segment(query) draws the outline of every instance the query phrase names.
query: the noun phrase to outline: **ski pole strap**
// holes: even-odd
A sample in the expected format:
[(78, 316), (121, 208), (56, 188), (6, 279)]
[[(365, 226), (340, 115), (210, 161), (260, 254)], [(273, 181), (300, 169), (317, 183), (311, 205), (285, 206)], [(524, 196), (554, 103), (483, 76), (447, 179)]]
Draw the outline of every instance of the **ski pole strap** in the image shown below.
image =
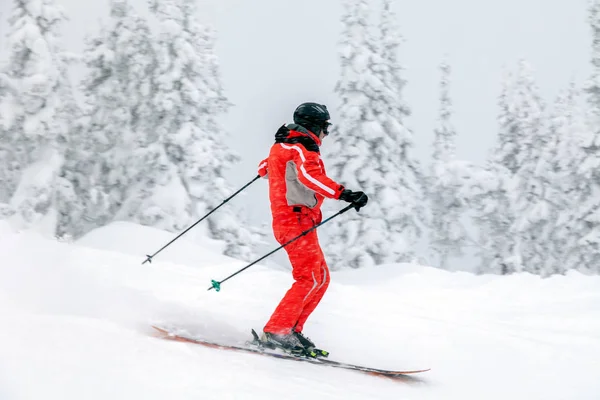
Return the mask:
[(222, 280), (218, 281), (212, 280), (212, 286), (207, 289), (209, 291), (215, 289), (217, 292), (220, 291), (221, 285), (223, 283), (244, 271), (259, 262), (281, 249), (295, 241), (301, 237), (316, 229), (322, 225), (345, 212), (354, 207), (354, 205), (350, 204), (333, 215), (324, 220), (318, 224), (303, 232), (297, 236), (258, 259), (254, 261), (248, 265)]

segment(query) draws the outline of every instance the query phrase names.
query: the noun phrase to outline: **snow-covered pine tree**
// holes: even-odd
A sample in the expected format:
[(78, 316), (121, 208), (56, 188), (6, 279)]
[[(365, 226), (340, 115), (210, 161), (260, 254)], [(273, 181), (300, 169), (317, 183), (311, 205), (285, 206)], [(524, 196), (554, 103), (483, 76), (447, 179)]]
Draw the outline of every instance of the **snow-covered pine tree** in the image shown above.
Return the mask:
[(51, 217), (48, 222), (50, 231), (55, 229), (53, 215), (59, 206), (56, 196), (64, 185), (60, 176), (65, 148), (68, 143), (73, 120), (77, 117), (78, 112), (67, 73), (69, 57), (62, 49), (60, 28), (66, 18), (62, 8), (53, 0), (15, 0), (12, 14), (9, 21), (9, 31), (7, 44), (9, 58), (3, 72), (4, 87), (11, 86), (11, 94), (7, 96), (5, 91), (1, 101), (10, 103), (2, 106), (3, 111), (9, 109), (9, 118), (3, 117), (4, 134), (3, 141), (13, 155), (9, 169), (8, 188), (13, 193), (3, 193), (4, 198), (10, 197), (10, 208), (15, 212), (14, 221), (22, 227), (31, 226), (47, 215)]
[[(404, 119), (410, 116), (411, 111), (403, 96), (403, 91), (406, 85), (406, 80), (403, 76), (404, 69), (399, 59), (400, 48), (404, 40), (399, 28), (397, 15), (391, 7), (395, 4), (394, 0), (382, 0), (382, 10), (380, 18), (379, 33), (381, 61), (380, 72), (383, 76), (385, 83), (394, 92), (388, 94), (396, 100), (393, 103), (385, 102), (388, 107), (387, 111), (392, 119), (402, 124)], [(395, 129), (407, 135), (408, 142), (412, 142), (412, 133), (402, 125)]]
[(0, 160), (3, 160), (0, 164), (0, 218), (6, 218), (12, 213), (8, 204), (15, 190), (20, 176), (20, 165), (19, 160), (15, 151), (15, 132), (18, 115), (22, 113), (18, 99), (18, 92), (12, 81), (4, 71), (9, 69), (5, 66), (0, 66)]
[(474, 217), (479, 233), (480, 250), (479, 254), (480, 260), (479, 272), (486, 273), (509, 274), (517, 270), (515, 257), (513, 257), (514, 241), (509, 235), (509, 231), (515, 219), (512, 204), (513, 179), (520, 166), (521, 152), (519, 146), (519, 127), (516, 114), (518, 113), (513, 100), (514, 80), (512, 74), (508, 73), (503, 80), (501, 93), (499, 97), (499, 130), (496, 145), (490, 155), (486, 168), (496, 178), (496, 182), (486, 196), (479, 197), (474, 206), (476, 210)]
[(349, 212), (326, 227), (326, 232), (324, 249), (330, 256), (332, 268), (350, 267), (354, 268), (388, 262), (407, 261), (413, 257), (415, 243), (420, 233), (418, 208), (422, 202), (418, 164), (411, 158), (412, 134), (404, 125), (402, 119), (409, 111), (402, 99), (402, 89), (404, 85), (397, 59), (398, 36), (388, 31), (393, 25), (393, 15), (384, 13), (391, 20), (382, 22), (381, 26), (386, 30), (379, 42), (372, 35), (368, 1), (364, 0), (350, 0), (345, 2), (342, 20), (344, 26), (339, 47), (341, 71), (335, 90), (341, 102), (339, 109), (339, 121), (327, 141), (331, 141), (328, 160), (330, 174), (349, 189), (366, 191), (371, 201), (360, 213)]
[(513, 74), (509, 70), (505, 75), (502, 84), (502, 90), (498, 101), (499, 111), (498, 121), (499, 127), (497, 144), (491, 155), (491, 161), (504, 167), (512, 174), (516, 174), (520, 167), (521, 152), (519, 135), (521, 131), (518, 122), (518, 111), (514, 103), (515, 93), (515, 83), (516, 79)]
[(556, 210), (553, 204), (548, 176), (549, 170), (548, 160), (543, 158), (549, 143), (550, 137), (544, 125), (544, 107), (537, 86), (534, 81), (532, 70), (527, 62), (521, 61), (512, 88), (512, 95), (508, 98), (509, 116), (513, 123), (512, 127), (518, 151), (515, 158), (518, 168), (513, 177), (513, 186), (511, 202), (515, 218), (509, 232), (514, 244), (513, 250), (514, 264), (517, 271), (524, 271), (541, 274), (544, 264), (557, 262), (546, 258), (553, 258), (553, 254), (547, 251), (549, 237), (556, 217)]
[(474, 223), (478, 233), (478, 248), (477, 255), (480, 261), (476, 271), (482, 273), (508, 274), (514, 271), (512, 267), (511, 259), (508, 255), (511, 247), (511, 241), (507, 234), (510, 228), (513, 219), (510, 213), (509, 188), (512, 176), (508, 170), (500, 165), (489, 162), (484, 168), (476, 172), (478, 184), (472, 185), (473, 195), (470, 204)]
[[(406, 124), (405, 119), (411, 115), (410, 109), (404, 98), (404, 90), (406, 83), (403, 73), (404, 69), (399, 59), (400, 49), (403, 39), (399, 27), (399, 20), (391, 5), (398, 4), (391, 0), (383, 0), (380, 18), (379, 38), (382, 58), (381, 79), (387, 89), (379, 99), (383, 103), (384, 113), (380, 116), (385, 131), (392, 138), (396, 152), (389, 155), (395, 166), (395, 172), (387, 175), (394, 180), (393, 189), (388, 186), (381, 194), (382, 198), (393, 198), (395, 194), (400, 201), (395, 203), (388, 202), (385, 206), (390, 226), (396, 238), (401, 235), (400, 241), (394, 244), (395, 261), (407, 261), (415, 258), (417, 243), (422, 236), (423, 229), (428, 226), (430, 219), (429, 210), (425, 205), (424, 186), (426, 178), (422, 167), (413, 154), (414, 142), (413, 134)], [(400, 243), (407, 243), (403, 248)]]
[(120, 213), (125, 203), (130, 206), (134, 204), (142, 209), (140, 195), (140, 186), (149, 182), (149, 176), (155, 182), (171, 178), (176, 180), (176, 175), (148, 162), (159, 158), (162, 148), (155, 144), (156, 138), (152, 130), (153, 120), (150, 96), (152, 92), (152, 70), (156, 62), (153, 49), (152, 36), (145, 20), (138, 16), (126, 0), (110, 0), (110, 21), (99, 34), (87, 40), (84, 58), (88, 73), (81, 84), (85, 100), (85, 115), (79, 120), (73, 135), (73, 146), (67, 151), (63, 174), (69, 183), (69, 197), (65, 198), (66, 212), (61, 215), (58, 233), (68, 233), (76, 238), (92, 229), (121, 217)]
[(441, 78), (440, 83), (440, 109), (438, 119), (438, 125), (435, 131), (433, 147), (433, 158), (427, 192), (431, 206), (430, 247), (436, 255), (437, 266), (446, 269), (450, 257), (457, 257), (462, 255), (467, 235), (461, 217), (464, 212), (465, 205), (458, 195), (462, 188), (463, 181), (455, 176), (456, 168), (460, 163), (452, 165), (455, 161), (455, 147), (456, 133), (451, 121), (452, 115), (452, 103), (449, 90), (451, 68), (446, 61), (440, 65)]
[[(583, 146), (587, 134), (586, 130), (584, 113), (579, 103), (581, 95), (575, 84), (571, 83), (570, 87), (561, 93), (555, 102), (549, 123), (550, 143), (545, 157), (548, 161), (547, 166), (548, 188), (556, 214), (546, 249), (553, 256), (547, 258), (546, 262), (542, 269), (542, 274), (547, 275), (565, 272), (569, 269), (578, 269), (580, 261), (577, 255), (580, 251), (578, 244), (581, 236), (576, 233), (576, 228), (583, 228), (576, 220), (579, 209), (579, 200), (584, 198), (589, 189), (589, 182), (585, 176), (579, 173), (580, 160), (586, 156)], [(552, 259), (558, 260), (551, 264)]]
[[(190, 223), (219, 204), (233, 192), (223, 177), (224, 171), (237, 162), (238, 157), (227, 145), (228, 135), (218, 122), (230, 106), (222, 87), (218, 62), (214, 49), (214, 35), (211, 30), (201, 25), (197, 18), (198, 11), (194, 0), (179, 0), (157, 1), (151, 0), (151, 8), (160, 23), (160, 34), (157, 46), (158, 63), (155, 73), (156, 91), (154, 95), (154, 107), (157, 118), (155, 128), (160, 141), (164, 144), (168, 162), (175, 167), (184, 190), (179, 196), (185, 200), (185, 220)], [(225, 254), (244, 259), (252, 257), (256, 236), (243, 226), (244, 220), (231, 204), (207, 220), (206, 229), (210, 237), (226, 242)], [(167, 187), (164, 195), (172, 196), (172, 190)]]
[(585, 88), (590, 112), (589, 125), (582, 135), (581, 142), (581, 157), (576, 161), (580, 163), (577, 174), (587, 182), (587, 187), (580, 186), (581, 191), (578, 203), (577, 211), (573, 216), (573, 238), (577, 238), (569, 249), (569, 253), (566, 262), (567, 267), (589, 272), (600, 273), (600, 197), (597, 193), (600, 193), (600, 0), (593, 0), (590, 4), (588, 18), (592, 32), (592, 75)]
[(450, 84), (451, 66), (445, 61), (439, 66), (441, 75), (440, 84), (440, 106), (438, 120), (438, 126), (435, 130), (433, 149), (433, 162), (447, 162), (455, 158), (456, 154), (456, 132), (452, 123), (452, 103), (449, 88)]

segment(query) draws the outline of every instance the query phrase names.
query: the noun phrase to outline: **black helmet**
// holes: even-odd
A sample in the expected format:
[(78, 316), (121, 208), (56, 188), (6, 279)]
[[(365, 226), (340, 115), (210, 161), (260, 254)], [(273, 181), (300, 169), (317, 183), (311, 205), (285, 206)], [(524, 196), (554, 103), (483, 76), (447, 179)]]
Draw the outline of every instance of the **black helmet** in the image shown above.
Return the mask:
[(302, 104), (297, 107), (293, 115), (294, 123), (302, 126), (314, 133), (318, 135), (322, 129), (325, 134), (328, 134), (327, 130), (329, 125), (332, 125), (327, 121), (331, 118), (326, 106), (316, 103), (308, 102)]

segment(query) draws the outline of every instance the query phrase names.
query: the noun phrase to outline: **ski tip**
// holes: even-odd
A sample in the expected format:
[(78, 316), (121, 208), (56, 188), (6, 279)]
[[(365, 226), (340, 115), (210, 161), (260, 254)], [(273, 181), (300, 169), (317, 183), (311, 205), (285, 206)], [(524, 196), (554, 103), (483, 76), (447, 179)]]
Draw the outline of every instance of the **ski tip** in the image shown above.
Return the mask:
[(152, 327), (155, 331), (155, 335), (160, 336), (169, 336), (170, 333), (165, 329), (161, 327), (155, 325), (151, 325), (151, 329)]
[(402, 371), (398, 372), (397, 375), (406, 375), (422, 373), (427, 372), (431, 370), (431, 368), (427, 368), (427, 369), (414, 370)]

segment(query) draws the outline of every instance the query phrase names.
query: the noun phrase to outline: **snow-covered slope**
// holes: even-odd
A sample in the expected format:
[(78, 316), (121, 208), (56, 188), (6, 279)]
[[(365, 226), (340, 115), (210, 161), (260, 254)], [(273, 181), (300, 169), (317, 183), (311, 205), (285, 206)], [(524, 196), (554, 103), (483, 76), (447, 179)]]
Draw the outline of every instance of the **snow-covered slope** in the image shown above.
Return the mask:
[(600, 277), (589, 277), (576, 273), (544, 279), (527, 274), (504, 277), (450, 273), (426, 267), (406, 264), (381, 266), (377, 268), (334, 272), (329, 292), (305, 328), (307, 334), (332, 353), (333, 359), (386, 368), (433, 368), (411, 384), (324, 367), (209, 349), (150, 337), (150, 323), (170, 323), (211, 339), (232, 343), (248, 340), (250, 328), (260, 329), (291, 282), (290, 273), (257, 265), (223, 285), (222, 292), (207, 291), (211, 279), (222, 279), (245, 264), (210, 251), (211, 243), (198, 247), (183, 239), (159, 255), (152, 264), (140, 264), (150, 254), (171, 238), (170, 234), (129, 224), (115, 224), (94, 232), (76, 244), (58, 243), (32, 233), (14, 233), (5, 225), (0, 225), (0, 399), (375, 399), (600, 399)]

